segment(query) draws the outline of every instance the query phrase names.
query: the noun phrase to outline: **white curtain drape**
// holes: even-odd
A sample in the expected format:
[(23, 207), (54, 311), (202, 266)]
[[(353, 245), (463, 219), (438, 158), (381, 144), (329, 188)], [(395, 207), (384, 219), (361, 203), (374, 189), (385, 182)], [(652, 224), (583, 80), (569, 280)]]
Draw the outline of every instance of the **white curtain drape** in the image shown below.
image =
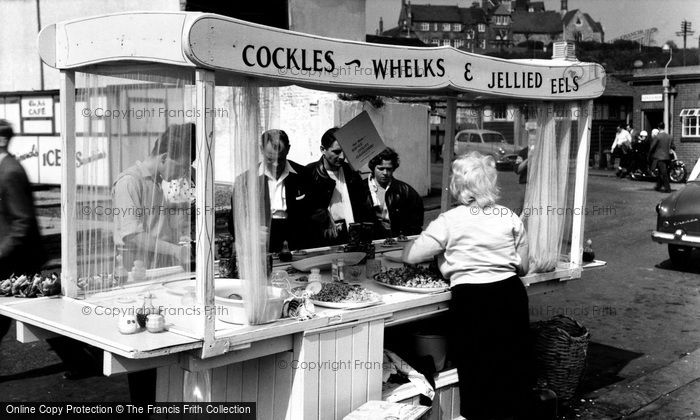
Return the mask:
[(574, 113), (575, 103), (556, 104), (542, 103), (537, 105), (537, 139), (534, 147), (529, 153), (528, 178), (523, 217), (528, 232), (531, 272), (545, 272), (554, 270), (561, 259), (562, 246), (566, 229), (566, 222), (570, 217), (573, 209), (569, 208), (568, 192), (571, 167), (570, 153), (572, 124), (571, 117)]
[(228, 149), (234, 178), (232, 190), (233, 200), (233, 215), (235, 234), (235, 250), (238, 263), (239, 276), (244, 279), (245, 307), (249, 324), (258, 324), (264, 321), (269, 305), (267, 256), (269, 224), (264, 207), (265, 181), (259, 176), (260, 152), (260, 139), (263, 132), (272, 128), (279, 128), (279, 96), (277, 88), (260, 87), (252, 82), (245, 80), (241, 86), (225, 88), (228, 99), (227, 106), (231, 107), (230, 117), (227, 122), (229, 128), (223, 130), (222, 141), (228, 134), (228, 143), (222, 149)]
[[(166, 272), (191, 272), (191, 261), (176, 254), (173, 247), (190, 240), (193, 232), (190, 191), (184, 191), (191, 181), (190, 164), (192, 159), (189, 143), (194, 142), (191, 113), (194, 97), (193, 72), (150, 68), (142, 70), (94, 69), (95, 73), (76, 73), (76, 156), (63, 156), (64, 164), (76, 164), (76, 231), (64, 233), (77, 237), (78, 285), (84, 297), (115, 288), (152, 279)], [(177, 140), (164, 142), (160, 152), (168, 156), (177, 155), (184, 163), (171, 180), (164, 179), (164, 173), (159, 172), (153, 153), (156, 142), (165, 137)], [(121, 194), (115, 192), (119, 183)]]

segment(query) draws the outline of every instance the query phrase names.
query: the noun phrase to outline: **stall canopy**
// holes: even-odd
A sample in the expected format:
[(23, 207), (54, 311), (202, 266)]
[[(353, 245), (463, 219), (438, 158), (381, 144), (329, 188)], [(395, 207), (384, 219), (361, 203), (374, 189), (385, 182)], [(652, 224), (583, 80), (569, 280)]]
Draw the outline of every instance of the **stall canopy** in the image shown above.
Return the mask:
[(424, 48), (382, 45), (327, 38), (268, 27), (217, 15), (196, 13), (143, 12), (107, 15), (59, 23), (46, 27), (39, 36), (40, 57), (50, 66), (61, 69), (72, 69), (103, 63), (136, 61), (217, 70), (217, 78), (227, 74), (255, 77), (283, 84), (294, 84), (321, 90), (367, 92), (390, 95), (447, 95), (461, 93), (477, 96), (500, 96), (518, 99), (565, 100), (592, 99), (602, 95), (605, 85), (605, 71), (601, 65), (567, 60), (506, 60), (473, 54), (447, 47)]

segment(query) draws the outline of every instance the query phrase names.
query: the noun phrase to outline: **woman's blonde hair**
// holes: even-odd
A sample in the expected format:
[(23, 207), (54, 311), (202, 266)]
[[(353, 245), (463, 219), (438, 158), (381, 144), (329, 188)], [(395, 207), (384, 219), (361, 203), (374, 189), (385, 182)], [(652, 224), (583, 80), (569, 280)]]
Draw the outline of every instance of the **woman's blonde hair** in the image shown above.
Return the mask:
[(457, 158), (452, 165), (452, 173), (450, 183), (450, 190), (453, 196), (461, 203), (467, 205), (475, 201), (477, 205), (481, 208), (493, 205), (499, 196), (499, 189), (497, 185), (497, 173), (495, 160), (490, 156), (485, 156), (477, 152), (471, 152)]

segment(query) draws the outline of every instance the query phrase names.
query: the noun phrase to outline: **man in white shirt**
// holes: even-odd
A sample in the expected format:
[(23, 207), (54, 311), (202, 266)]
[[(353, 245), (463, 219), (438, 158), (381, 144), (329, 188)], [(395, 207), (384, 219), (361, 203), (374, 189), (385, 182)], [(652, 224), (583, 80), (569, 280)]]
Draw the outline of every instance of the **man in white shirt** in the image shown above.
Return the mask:
[(624, 126), (620, 123), (617, 127), (617, 133), (611, 148), (611, 153), (615, 153), (617, 149), (620, 157), (620, 163), (616, 175), (622, 178), (626, 177), (628, 174), (629, 161), (631, 156), (632, 146), (632, 138), (629, 132), (622, 127)]
[[(286, 240), (291, 249), (299, 249), (307, 246), (308, 210), (306, 206), (307, 200), (306, 195), (308, 182), (306, 169), (301, 165), (287, 159), (290, 148), (289, 136), (282, 130), (272, 129), (263, 133), (260, 146), (263, 159), (258, 168), (258, 174), (261, 188), (265, 193), (263, 197), (266, 222), (270, 232), (269, 247), (269, 252), (279, 252)], [(229, 225), (229, 230), (235, 238), (235, 232), (233, 220), (234, 200), (241, 195), (239, 191), (246, 174), (236, 180), (236, 184), (232, 198), (232, 214)]]

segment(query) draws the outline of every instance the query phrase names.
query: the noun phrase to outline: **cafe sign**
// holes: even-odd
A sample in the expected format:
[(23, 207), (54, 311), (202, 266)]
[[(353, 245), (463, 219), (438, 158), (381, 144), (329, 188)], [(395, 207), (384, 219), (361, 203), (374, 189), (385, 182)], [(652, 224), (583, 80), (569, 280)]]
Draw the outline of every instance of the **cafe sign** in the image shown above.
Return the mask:
[(49, 118), (53, 117), (54, 102), (52, 97), (25, 97), (21, 99), (21, 114), (22, 118)]
[(344, 90), (391, 91), (395, 93), (430, 93), (471, 92), (525, 99), (567, 100), (599, 97), (603, 93), (605, 86), (605, 71), (601, 65), (562, 60), (507, 60), (473, 54), (447, 47), (423, 48), (384, 45), (333, 39), (278, 29), (220, 16), (202, 15), (191, 24), (185, 48), (186, 56), (198, 66), (330, 90)]

